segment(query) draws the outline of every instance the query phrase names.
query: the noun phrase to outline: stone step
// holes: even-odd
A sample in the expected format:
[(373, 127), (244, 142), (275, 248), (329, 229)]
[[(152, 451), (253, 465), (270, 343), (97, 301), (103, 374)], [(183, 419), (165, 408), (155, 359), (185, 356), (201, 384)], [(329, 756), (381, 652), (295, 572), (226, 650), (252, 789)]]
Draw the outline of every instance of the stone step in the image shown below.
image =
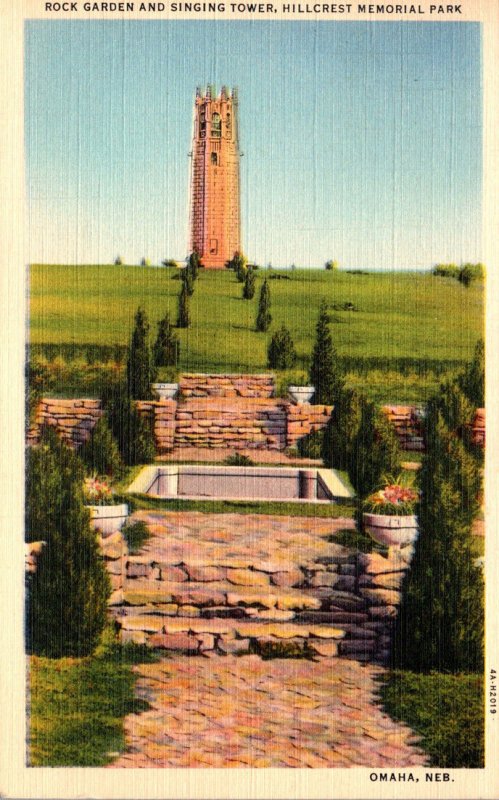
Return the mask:
[(342, 629), (329, 625), (308, 624), (304, 623), (276, 622), (217, 619), (206, 619), (198, 617), (168, 617), (151, 614), (137, 616), (129, 616), (117, 619), (118, 625), (122, 630), (144, 630), (148, 632), (181, 633), (209, 633), (228, 636), (232, 634), (234, 638), (258, 638), (272, 636), (282, 639), (304, 638), (341, 639), (346, 635)]
[[(139, 579), (127, 580), (123, 595), (124, 603), (133, 606), (168, 604), (175, 604), (180, 607), (185, 606), (195, 606), (199, 608), (251, 606), (264, 609), (278, 609), (282, 611), (295, 611), (321, 609), (322, 599), (313, 595), (309, 590), (292, 589), (276, 586), (255, 586), (237, 585), (227, 581), (216, 581), (208, 583), (159, 581), (143, 580)], [(263, 573), (253, 573), (258, 577)]]

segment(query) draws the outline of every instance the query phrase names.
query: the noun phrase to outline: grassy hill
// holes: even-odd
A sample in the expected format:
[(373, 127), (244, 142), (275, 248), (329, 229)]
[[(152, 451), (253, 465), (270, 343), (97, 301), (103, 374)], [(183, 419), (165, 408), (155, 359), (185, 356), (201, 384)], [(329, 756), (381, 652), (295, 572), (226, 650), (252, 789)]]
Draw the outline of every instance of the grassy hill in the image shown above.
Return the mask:
[[(438, 379), (438, 374), (469, 359), (483, 327), (483, 283), (478, 281), (466, 288), (454, 280), (417, 273), (349, 273), (345, 271), (297, 270), (291, 272), (259, 271), (257, 281), (257, 294), (252, 302), (241, 298), (241, 285), (230, 271), (201, 272), (191, 302), (192, 326), (179, 332), (181, 340), (181, 369), (195, 371), (261, 371), (266, 369), (266, 352), (270, 334), (257, 333), (254, 329), (258, 291), (264, 277), (269, 277), (272, 301), (272, 330), (284, 323), (291, 331), (299, 356), (298, 369), (307, 369), (319, 304), (323, 297), (331, 310), (331, 327), (335, 344), (353, 384), (361, 376), (364, 384), (366, 370), (372, 373), (371, 392), (376, 392), (394, 381), (386, 399), (392, 402), (415, 399)], [(179, 283), (177, 270), (113, 265), (93, 266), (33, 265), (30, 271), (30, 339), (32, 344), (76, 345), (91, 344), (101, 345), (128, 344), (137, 305), (143, 305), (151, 323), (151, 333), (155, 335), (156, 323), (167, 310), (175, 321)], [(354, 310), (343, 310), (344, 304), (351, 304)], [(359, 364), (361, 359), (366, 361), (362, 370)]]

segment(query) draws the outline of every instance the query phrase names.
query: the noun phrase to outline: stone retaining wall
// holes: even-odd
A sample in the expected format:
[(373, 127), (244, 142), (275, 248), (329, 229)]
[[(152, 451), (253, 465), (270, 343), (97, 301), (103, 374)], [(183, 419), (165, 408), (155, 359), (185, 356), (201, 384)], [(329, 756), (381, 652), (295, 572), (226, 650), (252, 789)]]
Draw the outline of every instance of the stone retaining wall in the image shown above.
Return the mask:
[(284, 450), (287, 442), (287, 401), (269, 398), (216, 398), (212, 397), (200, 398), (191, 397), (179, 404), (176, 413), (174, 445), (178, 447)]
[(103, 413), (100, 400), (90, 399), (65, 399), (43, 398), (37, 408), (34, 424), (28, 433), (27, 444), (35, 444), (39, 438), (41, 427), (47, 425), (55, 428), (60, 437), (71, 446), (77, 446), (86, 441), (96, 423)]
[(188, 373), (182, 375), (180, 379), (180, 392), (183, 397), (223, 397), (232, 398), (236, 397), (251, 398), (269, 398), (275, 395), (275, 380), (273, 375), (265, 374), (210, 374)]
[(330, 418), (334, 406), (313, 405), (309, 404), (294, 405), (289, 404), (287, 410), (287, 447), (295, 446), (299, 440), (316, 431), (325, 428)]
[(150, 420), (153, 428), (155, 443), (158, 454), (161, 454), (174, 448), (176, 422), (175, 421), (177, 402), (174, 400), (162, 400), (160, 401), (137, 401), (136, 405), (139, 413)]

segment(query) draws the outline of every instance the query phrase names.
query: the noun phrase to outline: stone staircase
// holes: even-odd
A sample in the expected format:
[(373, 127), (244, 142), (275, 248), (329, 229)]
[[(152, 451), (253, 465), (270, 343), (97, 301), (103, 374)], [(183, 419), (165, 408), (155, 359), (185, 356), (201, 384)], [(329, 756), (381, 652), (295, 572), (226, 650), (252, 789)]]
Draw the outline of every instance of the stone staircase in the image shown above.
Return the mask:
[[(334, 542), (334, 531), (354, 527), (353, 520), (236, 515), (207, 515), (197, 512), (164, 512), (142, 511), (134, 516), (146, 522), (152, 534), (139, 554), (106, 559), (113, 577), (114, 590), (110, 609), (124, 642), (132, 642), (175, 651), (208, 655), (248, 652), (262, 652), (269, 647), (308, 652), (327, 657), (341, 655), (363, 661), (372, 660), (387, 644), (387, 627), (395, 613), (396, 592), (383, 586), (372, 588), (373, 579), (365, 574), (357, 552)], [(390, 585), (397, 583), (403, 576), (403, 565), (366, 557), (366, 570), (383, 570), (392, 575)], [(104, 552), (111, 549), (104, 539)]]

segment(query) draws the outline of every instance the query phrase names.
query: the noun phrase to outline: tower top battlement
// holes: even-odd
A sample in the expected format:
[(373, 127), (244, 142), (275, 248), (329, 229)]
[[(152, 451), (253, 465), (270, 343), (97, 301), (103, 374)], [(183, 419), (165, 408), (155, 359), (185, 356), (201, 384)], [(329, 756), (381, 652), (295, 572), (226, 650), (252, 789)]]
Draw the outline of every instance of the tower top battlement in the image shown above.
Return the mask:
[(220, 101), (228, 100), (237, 101), (238, 96), (237, 87), (233, 87), (231, 91), (229, 91), (228, 87), (224, 85), (221, 87), (220, 94), (217, 96), (217, 89), (214, 84), (210, 84), (205, 87), (197, 87), (196, 92), (196, 103), (211, 100), (222, 100)]

